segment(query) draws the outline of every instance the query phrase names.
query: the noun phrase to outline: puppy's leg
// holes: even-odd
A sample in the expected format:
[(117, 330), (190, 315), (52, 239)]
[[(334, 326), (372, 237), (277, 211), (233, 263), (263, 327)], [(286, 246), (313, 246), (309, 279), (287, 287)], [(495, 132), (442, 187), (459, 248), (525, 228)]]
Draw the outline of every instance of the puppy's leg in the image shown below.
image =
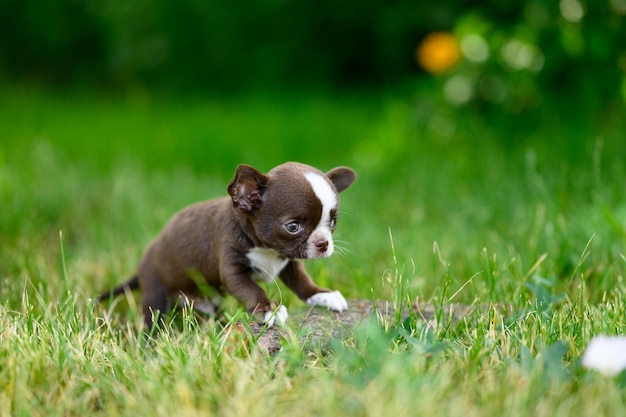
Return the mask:
[(155, 325), (158, 327), (163, 328), (165, 323), (164, 316), (168, 309), (167, 295), (166, 295), (165, 291), (152, 290), (142, 295), (142, 309), (145, 327), (149, 332)]
[(303, 264), (298, 261), (290, 261), (280, 273), (280, 277), (285, 284), (301, 299), (305, 301), (309, 305), (318, 305), (326, 307), (331, 310), (336, 311), (343, 311), (348, 309), (347, 301), (339, 291), (332, 291), (318, 287), (314, 283), (311, 278), (305, 270)]
[[(138, 273), (142, 294), (141, 303), (144, 322), (147, 331), (152, 331), (154, 326), (163, 328), (165, 323), (164, 316), (168, 310), (168, 296), (166, 288), (159, 278), (157, 273), (149, 268), (145, 268)], [(157, 319), (156, 324), (154, 319)]]
[(316, 286), (313, 281), (304, 268), (302, 262), (296, 261), (290, 261), (282, 270), (279, 275), (281, 279), (300, 299), (305, 300), (318, 293), (329, 291)]
[(178, 306), (184, 308), (189, 308), (202, 313), (206, 315), (215, 315), (219, 309), (219, 305), (218, 300), (214, 301), (214, 300), (208, 297), (199, 296), (183, 293), (181, 293), (178, 298)]
[(277, 306), (269, 300), (264, 290), (253, 281), (248, 274), (241, 273), (239, 268), (235, 266), (221, 266), (222, 281), (227, 291), (235, 297), (245, 305), (249, 313), (253, 314), (259, 322), (272, 326), (275, 321), (281, 324), (285, 323), (288, 316), (286, 308), (281, 305)]

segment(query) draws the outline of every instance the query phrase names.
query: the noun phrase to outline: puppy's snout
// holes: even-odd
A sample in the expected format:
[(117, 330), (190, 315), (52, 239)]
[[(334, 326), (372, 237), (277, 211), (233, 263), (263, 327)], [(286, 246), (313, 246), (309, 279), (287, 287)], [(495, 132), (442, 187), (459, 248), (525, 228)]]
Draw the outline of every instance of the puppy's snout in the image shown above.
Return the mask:
[(314, 244), (318, 251), (322, 252), (323, 253), (327, 251), (329, 244), (328, 240), (326, 239), (319, 239), (315, 241)]

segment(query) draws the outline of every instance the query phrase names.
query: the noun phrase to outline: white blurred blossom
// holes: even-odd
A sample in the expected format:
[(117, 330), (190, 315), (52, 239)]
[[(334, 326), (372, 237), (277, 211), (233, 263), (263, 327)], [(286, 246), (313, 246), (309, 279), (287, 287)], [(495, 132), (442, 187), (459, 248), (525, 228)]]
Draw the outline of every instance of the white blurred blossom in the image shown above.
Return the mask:
[(582, 358), (582, 365), (587, 368), (595, 370), (606, 376), (614, 376), (626, 369), (626, 336), (596, 336), (590, 342)]

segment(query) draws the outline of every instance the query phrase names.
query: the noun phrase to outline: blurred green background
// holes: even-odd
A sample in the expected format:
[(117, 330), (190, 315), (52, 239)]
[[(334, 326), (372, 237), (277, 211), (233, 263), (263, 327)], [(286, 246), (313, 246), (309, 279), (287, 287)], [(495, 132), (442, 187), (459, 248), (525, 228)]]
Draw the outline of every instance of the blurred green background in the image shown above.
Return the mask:
[(325, 286), (334, 274), (342, 276), (340, 286), (351, 296), (366, 296), (383, 285), (393, 259), (389, 233), (391, 229), (399, 266), (419, 293), (432, 294), (445, 282), (457, 288), (477, 272), (467, 299), (520, 290), (519, 281), (531, 279), (526, 273), (546, 253), (541, 282), (568, 282), (590, 237), (595, 261), (584, 271), (597, 297), (623, 275), (626, 211), (623, 199), (626, 155), (626, 0), (491, 1), (283, 1), (229, 2), (198, 1), (43, 0), (33, 3), (0, 0), (0, 195), (1, 295), (23, 287), (24, 276), (41, 285), (50, 281), (45, 265), (59, 260), (59, 230), (63, 230), (73, 281), (88, 294), (132, 273), (142, 248), (174, 211), (190, 202), (222, 194), (237, 163), (250, 163), (265, 171), (286, 160), (299, 160), (325, 169), (350, 164), (361, 178), (342, 198), (345, 211), (338, 232), (348, 251), (334, 264), (310, 266)]
[(459, 37), (467, 61), (458, 71), (474, 81), (490, 76), (478, 90), (487, 101), (508, 101), (512, 111), (537, 106), (545, 97), (566, 98), (572, 103), (583, 100), (589, 110), (601, 105), (616, 105), (623, 96), (618, 93), (626, 68), (623, 44), (626, 35), (623, 20), (626, 9), (623, 0), (582, 1), (578, 0), (507, 2), (494, 0), (478, 2), (462, 1), (425, 2), (400, 0), (390, 2), (377, 0), (337, 2), (321, 1), (258, 1), (245, 4), (203, 1), (40, 0), (35, 8), (29, 3), (4, 0), (0, 3), (0, 34), (4, 42), (0, 57), (2, 74), (9, 79), (30, 80), (60, 87), (82, 84), (104, 88), (166, 88), (176, 92), (221, 92), (226, 94), (261, 85), (292, 87), (296, 85), (327, 85), (335, 88), (384, 86), (395, 85), (402, 80), (418, 78), (413, 51), (423, 37), (433, 31), (450, 31)]
[[(525, 141), (545, 125), (563, 128), (576, 123), (574, 141), (600, 133), (606, 125), (621, 121), (626, 97), (625, 0), (580, 0), (505, 2), (495, 0), (479, 2), (458, 1), (426, 2), (404, 1), (315, 2), (258, 1), (247, 4), (199, 1), (40, 0), (34, 8), (30, 3), (1, 0), (0, 5), (0, 76), (5, 88), (18, 83), (58, 92), (80, 91), (115, 97), (129, 96), (137, 101), (156, 102), (155, 94), (204, 100), (210, 97), (221, 100), (254, 92), (280, 99), (281, 94), (305, 96), (315, 93), (327, 96), (348, 91), (365, 94), (364, 101), (385, 91), (412, 103), (420, 122), (430, 123), (439, 135), (454, 135), (447, 119), (466, 116), (482, 120), (487, 127), (498, 127), (499, 142), (507, 146)], [(429, 71), (429, 62), (417, 63), (417, 50), (429, 35), (440, 32), (452, 36), (455, 45), (433, 44), (425, 61), (444, 61), (441, 69)], [(445, 53), (455, 55), (446, 61)]]

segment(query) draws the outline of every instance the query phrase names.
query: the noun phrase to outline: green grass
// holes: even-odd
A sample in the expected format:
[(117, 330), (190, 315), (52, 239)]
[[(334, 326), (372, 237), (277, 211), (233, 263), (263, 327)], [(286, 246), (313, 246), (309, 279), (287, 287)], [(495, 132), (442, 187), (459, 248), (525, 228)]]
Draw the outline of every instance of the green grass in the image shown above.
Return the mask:
[[(313, 94), (265, 95), (223, 99), (178, 99), (138, 96), (119, 98), (10, 89), (0, 93), (0, 124), (3, 128), (0, 156), (0, 416), (113, 415), (317, 415), (432, 415), (523, 416), (623, 415), (626, 387), (621, 378), (607, 379), (580, 367), (581, 355), (593, 335), (625, 333), (626, 218), (624, 126), (617, 121), (595, 129), (583, 129), (581, 119), (537, 127), (528, 137), (511, 145), (502, 126), (515, 130), (517, 121), (495, 126), (460, 109), (455, 113), (403, 97)], [(246, 335), (232, 335), (216, 320), (182, 316), (178, 326), (150, 344), (141, 337), (137, 305), (123, 301), (106, 313), (89, 298), (132, 274), (143, 249), (172, 213), (191, 202), (223, 194), (236, 164), (246, 162), (265, 170), (289, 158), (329, 169), (341, 163), (356, 168), (360, 179), (343, 195), (337, 239), (342, 250), (329, 259), (307, 263), (317, 282), (355, 298), (388, 299), (400, 304), (417, 300), (442, 306), (453, 301), (488, 306), (452, 326), (440, 310), (436, 326), (414, 319), (364, 328), (329, 352), (308, 352), (294, 340), (285, 341), (284, 351), (268, 359)], [(228, 310), (233, 322), (243, 317), (240, 307), (230, 299)], [(283, 288), (284, 303), (293, 308), (303, 304)], [(274, 300), (281, 296), (276, 288), (267, 287)], [(502, 312), (501, 305), (511, 306), (513, 312)]]

